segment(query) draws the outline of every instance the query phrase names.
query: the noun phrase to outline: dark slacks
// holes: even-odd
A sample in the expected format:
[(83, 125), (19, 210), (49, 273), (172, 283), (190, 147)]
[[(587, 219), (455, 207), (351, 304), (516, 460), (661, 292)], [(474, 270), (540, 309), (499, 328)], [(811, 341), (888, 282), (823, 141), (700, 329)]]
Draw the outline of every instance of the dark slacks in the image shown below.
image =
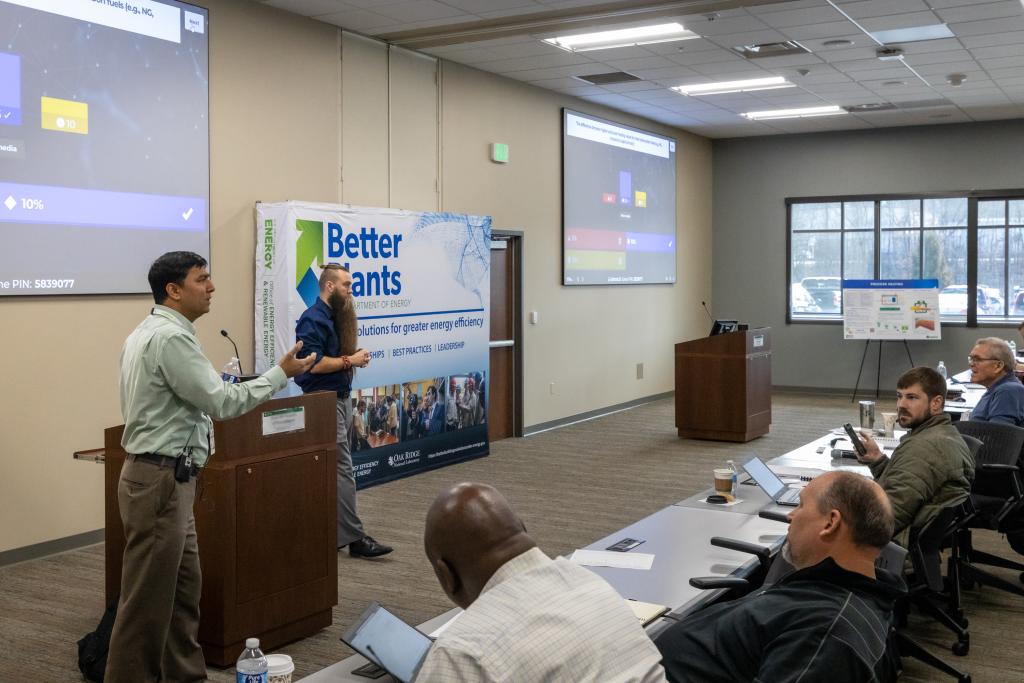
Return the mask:
[(187, 682), (206, 680), (206, 669), (203, 655), (197, 640), (201, 591), (201, 575), (193, 509), (196, 480), (181, 484), (175, 480), (173, 468), (134, 460), (129, 456), (122, 468), (118, 489), (119, 506), (126, 537), (118, 611), (111, 639), (105, 678), (108, 683)]

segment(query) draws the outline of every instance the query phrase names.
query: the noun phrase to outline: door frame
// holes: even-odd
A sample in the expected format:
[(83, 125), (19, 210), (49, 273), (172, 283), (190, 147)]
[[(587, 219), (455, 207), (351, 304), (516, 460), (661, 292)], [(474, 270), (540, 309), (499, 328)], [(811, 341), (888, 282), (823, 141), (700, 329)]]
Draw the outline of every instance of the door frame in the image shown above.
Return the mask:
[(512, 258), (511, 269), (513, 277), (512, 308), (514, 369), (512, 383), (514, 394), (512, 404), (513, 417), (512, 438), (523, 437), (523, 417), (524, 413), (523, 396), (523, 317), (522, 313), (523, 259), (523, 246), (524, 232), (518, 230), (492, 229), (491, 242), (504, 242)]

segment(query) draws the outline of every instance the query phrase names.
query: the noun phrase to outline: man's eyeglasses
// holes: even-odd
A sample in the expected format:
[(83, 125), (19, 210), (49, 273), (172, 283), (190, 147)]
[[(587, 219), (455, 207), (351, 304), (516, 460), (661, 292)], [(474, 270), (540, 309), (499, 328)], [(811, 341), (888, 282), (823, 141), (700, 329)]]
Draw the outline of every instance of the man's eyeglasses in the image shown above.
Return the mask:
[(969, 365), (975, 365), (982, 362), (987, 361), (998, 361), (1001, 359), (993, 358), (986, 358), (970, 355), (967, 358)]

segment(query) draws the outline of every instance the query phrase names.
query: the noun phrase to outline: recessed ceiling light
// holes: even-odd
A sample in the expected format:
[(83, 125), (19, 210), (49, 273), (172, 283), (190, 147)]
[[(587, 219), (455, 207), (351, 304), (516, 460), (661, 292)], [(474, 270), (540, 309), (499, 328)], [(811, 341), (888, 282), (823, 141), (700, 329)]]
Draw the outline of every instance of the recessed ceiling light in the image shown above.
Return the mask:
[(783, 77), (768, 77), (763, 78), (677, 86), (670, 89), (684, 95), (693, 96), (699, 96), (756, 91), (795, 87)]
[(946, 81), (950, 86), (957, 87), (961, 86), (963, 82), (967, 79), (967, 75), (960, 73), (953, 73), (946, 76)]
[(700, 38), (697, 34), (685, 29), (683, 24), (672, 23), (613, 30), (592, 33), (562, 36), (544, 39), (544, 42), (571, 52), (577, 52), (633, 46)]
[(741, 113), (741, 115), (749, 120), (764, 120), (794, 118), (801, 118), (822, 116), (841, 115), (849, 113), (840, 107), (835, 105), (803, 108), (771, 110)]
[(906, 81), (898, 80), (891, 80), (887, 81), (883, 81), (881, 85), (885, 87), (898, 87), (906, 85)]
[(822, 46), (828, 48), (845, 47), (854, 45), (854, 41), (846, 39), (830, 39), (832, 40), (827, 40), (822, 43)]
[(870, 32), (873, 38), (882, 44), (903, 43), (956, 37), (946, 24), (931, 25)]

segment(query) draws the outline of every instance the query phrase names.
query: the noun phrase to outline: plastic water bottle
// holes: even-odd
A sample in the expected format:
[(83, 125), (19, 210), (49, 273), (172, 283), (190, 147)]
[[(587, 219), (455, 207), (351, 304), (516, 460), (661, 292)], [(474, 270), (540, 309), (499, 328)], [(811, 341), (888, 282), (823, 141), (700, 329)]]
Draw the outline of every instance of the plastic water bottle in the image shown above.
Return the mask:
[(222, 369), (221, 376), (224, 381), (230, 383), (239, 383), (241, 374), (240, 362), (237, 357), (232, 357), (225, 365)]
[(1011, 340), (1008, 342), (1012, 353), (1015, 359), (1016, 359), (1017, 353), (1017, 349), (1015, 341)]
[(731, 494), (735, 497), (739, 491), (737, 491), (738, 485), (738, 471), (733, 461), (731, 460), (727, 460), (728, 465), (732, 471), (732, 487)]
[(944, 380), (948, 378), (948, 374), (947, 369), (943, 361), (940, 361), (937, 366), (936, 371), (941, 375)]
[(268, 683), (268, 661), (260, 649), (258, 638), (248, 638), (245, 642), (245, 648), (236, 662), (236, 683)]

